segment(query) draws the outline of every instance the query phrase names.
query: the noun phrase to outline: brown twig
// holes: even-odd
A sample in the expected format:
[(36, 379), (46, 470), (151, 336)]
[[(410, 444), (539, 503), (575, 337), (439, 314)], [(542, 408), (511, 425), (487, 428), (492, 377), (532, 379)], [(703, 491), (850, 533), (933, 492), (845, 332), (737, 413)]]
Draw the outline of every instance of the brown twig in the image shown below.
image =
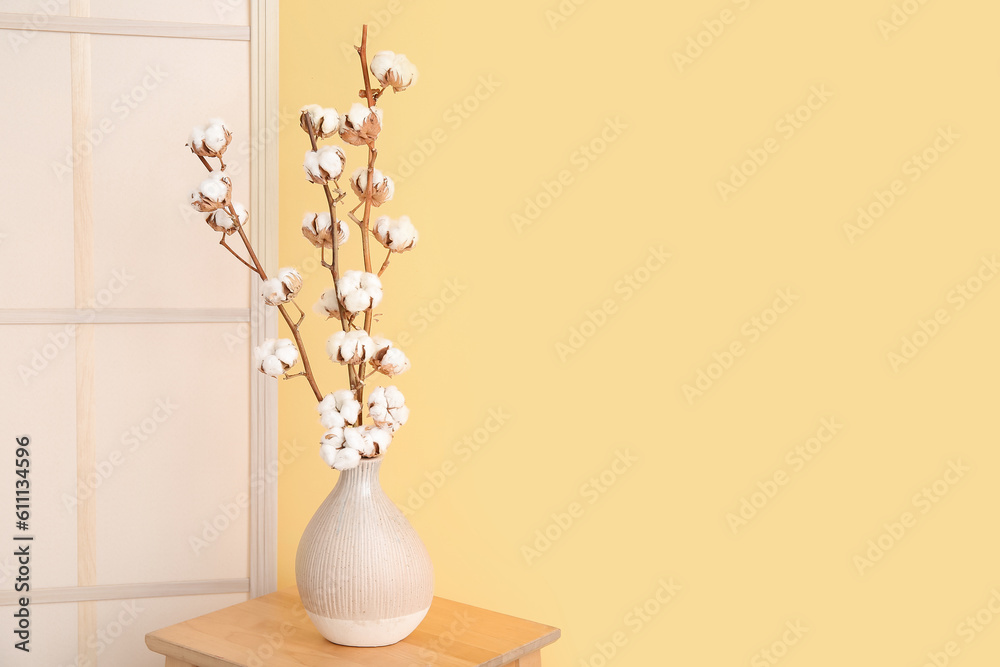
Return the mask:
[[(300, 334), (298, 325), (294, 324), (283, 305), (279, 305), (277, 308), (291, 331), (303, 363), (304, 374), (318, 402), (323, 400), (323, 395), (317, 384)], [(239, 222), (239, 218), (232, 203), (227, 202), (227, 212), (235, 222), (237, 231), (252, 261), (252, 265), (246, 263), (227, 244), (221, 243), (263, 280), (267, 280), (267, 276), (248, 238)], [(211, 166), (202, 157), (201, 161), (211, 173)]]
[(250, 264), (245, 260), (231, 247), (226, 243), (226, 234), (224, 231), (222, 237), (220, 241), (220, 245), (224, 247), (238, 260), (242, 263), (248, 268), (256, 273), (256, 268)]
[(387, 255), (377, 275), (380, 277), (389, 265), (392, 252), (391, 250), (388, 250)]

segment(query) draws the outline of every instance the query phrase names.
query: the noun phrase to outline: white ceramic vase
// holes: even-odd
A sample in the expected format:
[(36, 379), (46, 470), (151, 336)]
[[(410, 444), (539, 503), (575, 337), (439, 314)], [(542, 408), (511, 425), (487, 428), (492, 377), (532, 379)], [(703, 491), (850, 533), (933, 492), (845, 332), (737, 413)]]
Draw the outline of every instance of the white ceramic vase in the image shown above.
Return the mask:
[(335, 487), (313, 516), (301, 538), (296, 556), (296, 578), (302, 602), (313, 624), (326, 639), (336, 644), (364, 647), (389, 645), (402, 640), (416, 628), (429, 610), (433, 595), (433, 569), (429, 555), (417, 532), (381, 488), (379, 479), (382, 456), (363, 460), (356, 468), (341, 472)]

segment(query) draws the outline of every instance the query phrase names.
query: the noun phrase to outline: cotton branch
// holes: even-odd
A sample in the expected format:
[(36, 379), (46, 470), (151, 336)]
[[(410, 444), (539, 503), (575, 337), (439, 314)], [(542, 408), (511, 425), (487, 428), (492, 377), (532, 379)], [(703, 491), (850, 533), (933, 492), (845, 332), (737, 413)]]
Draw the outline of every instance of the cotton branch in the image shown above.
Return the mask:
[[(267, 275), (256, 254), (240, 222), (239, 217), (232, 203), (227, 201), (226, 212), (232, 220), (245, 248), (251, 259), (252, 265), (241, 258), (225, 241), (225, 235), (220, 243), (224, 246), (235, 256), (259, 276), (261, 280), (268, 280)], [(303, 364), (304, 371), (302, 375), (306, 377), (317, 401), (322, 401), (323, 395), (316, 382), (299, 330), (301, 318), (298, 323), (294, 323), (283, 305), (278, 305), (279, 311), (292, 333)], [(202, 156), (198, 156), (210, 173), (213, 169)], [(223, 160), (219, 159), (221, 165)]]

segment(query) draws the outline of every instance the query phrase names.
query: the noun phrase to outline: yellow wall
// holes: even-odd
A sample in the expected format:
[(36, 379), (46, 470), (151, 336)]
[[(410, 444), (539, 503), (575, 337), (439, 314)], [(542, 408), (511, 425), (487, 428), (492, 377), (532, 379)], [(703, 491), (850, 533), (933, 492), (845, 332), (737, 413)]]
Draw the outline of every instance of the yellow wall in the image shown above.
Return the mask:
[[(561, 626), (564, 638), (544, 654), (548, 666), (602, 665), (599, 645), (618, 639), (614, 665), (771, 665), (759, 651), (773, 646), (786, 665), (921, 664), (953, 640), (954, 665), (982, 665), (1000, 652), (1000, 627), (962, 625), (999, 591), (997, 396), (999, 280), (983, 281), (999, 248), (995, 203), (998, 126), (996, 2), (906, 3), (890, 32), (892, 1), (712, 0), (662, 3), (562, 0), (569, 17), (550, 27), (552, 2), (282, 1), (281, 102), (292, 114), (281, 135), (281, 264), (301, 264), (313, 252), (298, 233), (302, 212), (322, 206), (322, 193), (300, 175), (306, 140), (293, 111), (312, 101), (346, 109), (359, 85), (360, 67), (348, 49), (362, 20), (372, 24), (372, 48), (406, 52), (421, 70), (421, 82), (402, 95), (387, 95), (379, 164), (399, 178), (390, 214), (411, 214), (422, 235), (416, 251), (395, 259), (386, 276), (382, 333), (408, 336), (413, 369), (397, 381), (413, 409), (384, 466), (383, 485), (400, 506), (442, 468), (452, 472), (411, 517), (435, 560), (437, 594)], [(294, 380), (281, 386), (281, 442), (289, 451), (280, 479), (280, 580), (290, 586), (298, 537), (336, 478), (317, 458), (318, 422), (306, 384)], [(305, 329), (326, 391), (343, 386), (343, 372), (322, 359), (322, 344), (333, 328), (313, 318)], [(857, 563), (887, 526), (901, 535), (871, 567)], [(718, 184), (754, 155), (753, 174), (723, 197)], [(674, 56), (708, 29), (703, 52), (679, 68)], [(853, 229), (859, 207), (879, 208), (878, 196), (891, 205), (871, 224)], [(324, 271), (312, 271), (303, 302), (311, 305), (329, 280)], [(735, 533), (731, 526), (744, 498), (762, 505)], [(901, 366), (889, 357), (915, 336), (924, 345)], [(536, 558), (522, 553), (547, 529), (558, 538)], [(665, 605), (655, 601), (660, 581), (682, 587)], [(494, 434), (485, 431), (492, 410), (506, 415)], [(552, 522), (572, 509), (577, 516), (565, 531)], [(912, 159), (925, 151), (937, 160), (924, 171)], [(345, 256), (356, 267), (360, 253), (356, 234)], [(684, 394), (703, 370), (702, 395)], [(798, 640), (785, 623), (809, 628)], [(795, 448), (820, 449), (807, 460)], [(477, 452), (462, 442), (479, 436)]]

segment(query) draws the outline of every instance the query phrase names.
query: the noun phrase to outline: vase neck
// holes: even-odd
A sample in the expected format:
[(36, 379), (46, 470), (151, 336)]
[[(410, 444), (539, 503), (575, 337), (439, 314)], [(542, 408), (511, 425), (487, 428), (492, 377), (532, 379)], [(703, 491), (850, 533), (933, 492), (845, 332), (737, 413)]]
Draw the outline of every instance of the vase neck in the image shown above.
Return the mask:
[(358, 466), (340, 473), (335, 489), (341, 492), (367, 496), (383, 494), (379, 479), (379, 473), (382, 462), (382, 456), (369, 459), (363, 458)]

